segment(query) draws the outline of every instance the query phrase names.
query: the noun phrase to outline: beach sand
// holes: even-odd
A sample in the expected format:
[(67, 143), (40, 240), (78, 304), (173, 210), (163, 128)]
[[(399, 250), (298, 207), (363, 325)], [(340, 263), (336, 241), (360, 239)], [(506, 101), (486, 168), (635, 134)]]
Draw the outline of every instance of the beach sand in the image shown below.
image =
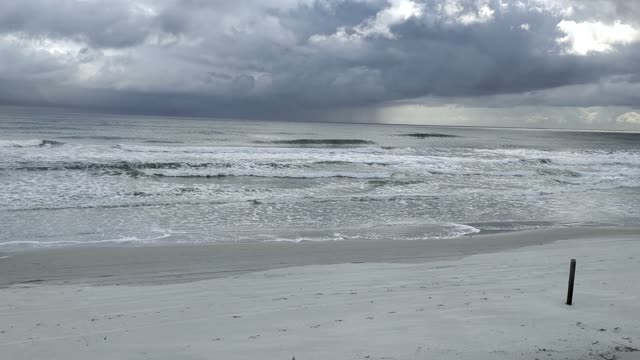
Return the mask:
[(350, 263), (414, 263), (450, 259), (457, 259), (474, 254), (495, 252), (533, 245), (539, 245), (565, 239), (580, 239), (640, 234), (640, 228), (588, 227), (550, 229), (492, 234), (480, 234), (450, 239), (418, 241), (380, 241), (360, 240), (294, 243), (282, 242), (156, 245), (152, 246), (81, 246), (30, 250), (11, 253), (0, 253), (0, 288), (23, 283), (56, 284), (123, 285), (153, 285), (195, 281), (287, 267)]
[[(640, 232), (637, 227), (560, 229), (470, 236), (457, 239), (428, 241), (231, 244), (130, 247), (84, 247), (25, 251), (0, 255), (0, 354), (7, 359), (282, 359), (478, 359), (640, 359), (640, 291)], [(564, 305), (570, 258), (578, 259), (574, 306)]]

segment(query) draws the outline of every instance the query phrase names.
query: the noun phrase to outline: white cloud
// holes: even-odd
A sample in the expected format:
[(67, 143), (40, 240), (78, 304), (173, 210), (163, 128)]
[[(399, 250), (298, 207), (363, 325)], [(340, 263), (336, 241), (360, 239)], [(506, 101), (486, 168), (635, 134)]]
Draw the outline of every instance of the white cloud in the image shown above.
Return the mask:
[(359, 25), (355, 30), (365, 36), (374, 35), (379, 35), (390, 38), (394, 37), (390, 30), (391, 26), (403, 23), (414, 17), (420, 17), (423, 12), (423, 6), (410, 0), (389, 0), (390, 6), (377, 13), (375, 18)]
[(609, 52), (613, 50), (615, 45), (625, 45), (640, 40), (640, 32), (630, 25), (616, 21), (611, 25), (607, 25), (601, 22), (576, 22), (572, 20), (563, 20), (557, 24), (557, 28), (566, 34), (564, 37), (556, 39), (557, 42), (566, 46), (566, 52), (569, 54), (586, 55), (593, 52)]
[(458, 0), (447, 0), (441, 6), (441, 11), (446, 15), (449, 17), (455, 17), (459, 14), (464, 10), (464, 8)]
[(83, 49), (86, 45), (72, 40), (62, 39), (50, 39), (45, 37), (39, 38), (29, 37), (19, 33), (8, 33), (10, 34), (0, 35), (0, 40), (13, 44), (20, 47), (25, 50), (40, 52), (45, 52), (51, 56), (62, 57), (75, 57), (79, 51)]
[(554, 15), (554, 16), (569, 17), (573, 15), (575, 11), (574, 5), (580, 5), (583, 0), (529, 0), (525, 1), (520, 1), (516, 2), (517, 6), (521, 8), (530, 8), (542, 12), (548, 12)]
[(336, 32), (330, 36), (320, 35), (313, 35), (310, 39), (311, 42), (317, 42), (331, 38), (342, 41), (355, 40), (372, 37), (380, 37), (392, 39), (396, 37), (391, 30), (391, 26), (401, 24), (414, 17), (418, 17), (422, 16), (424, 9), (423, 5), (410, 0), (388, 0), (389, 6), (378, 12), (375, 17), (367, 19), (358, 25), (349, 30), (345, 27), (338, 28)]
[(485, 4), (480, 7), (477, 12), (469, 12), (462, 15), (457, 18), (459, 22), (464, 25), (469, 25), (477, 23), (484, 23), (492, 20), (494, 15), (495, 11)]
[(481, 23), (486, 23), (494, 18), (495, 10), (489, 6), (488, 2), (483, 0), (474, 2), (462, 2), (459, 0), (447, 0), (437, 6), (436, 8), (439, 17), (447, 23), (454, 24), (461, 24), (466, 26)]

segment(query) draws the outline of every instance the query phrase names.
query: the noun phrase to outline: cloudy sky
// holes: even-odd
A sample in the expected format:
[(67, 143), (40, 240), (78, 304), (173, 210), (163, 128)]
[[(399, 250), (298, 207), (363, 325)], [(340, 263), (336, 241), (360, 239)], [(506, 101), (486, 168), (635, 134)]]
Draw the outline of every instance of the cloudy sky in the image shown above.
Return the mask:
[(264, 119), (416, 123), (433, 124), (520, 126), (640, 130), (640, 1), (612, 0), (213, 0), (1, 0), (0, 5), (0, 104), (89, 108), (110, 112)]

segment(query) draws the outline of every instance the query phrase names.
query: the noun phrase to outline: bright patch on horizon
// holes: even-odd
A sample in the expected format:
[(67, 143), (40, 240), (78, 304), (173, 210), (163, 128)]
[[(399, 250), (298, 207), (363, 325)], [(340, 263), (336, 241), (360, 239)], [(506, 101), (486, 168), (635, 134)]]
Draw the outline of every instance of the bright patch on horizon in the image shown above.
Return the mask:
[(557, 24), (557, 28), (567, 35), (555, 40), (560, 44), (566, 45), (566, 54), (586, 55), (593, 52), (600, 53), (613, 51), (615, 45), (625, 45), (640, 40), (640, 32), (630, 25), (616, 21), (611, 25), (607, 25), (601, 22), (577, 22), (570, 20), (563, 20)]
[(633, 112), (628, 112), (620, 115), (616, 118), (616, 122), (619, 123), (635, 125), (640, 125), (640, 112), (639, 112), (631, 111)]

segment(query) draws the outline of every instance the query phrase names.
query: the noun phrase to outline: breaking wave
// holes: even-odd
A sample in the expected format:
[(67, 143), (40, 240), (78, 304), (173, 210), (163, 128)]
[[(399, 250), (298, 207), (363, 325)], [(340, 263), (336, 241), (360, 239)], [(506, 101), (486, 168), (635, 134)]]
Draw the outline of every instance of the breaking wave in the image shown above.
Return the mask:
[[(375, 145), (375, 142), (367, 140), (357, 139), (293, 139), (291, 140), (276, 140), (265, 142), (268, 143), (275, 144), (298, 145), (330, 145), (334, 146), (357, 145)], [(266, 143), (262, 141), (259, 141), (255, 143)]]
[(417, 138), (455, 138), (460, 136), (455, 135), (439, 133), (408, 133), (406, 134), (402, 134), (398, 136), (401, 136)]
[(44, 139), (42, 140), (0, 140), (0, 147), (12, 147), (16, 148), (37, 147), (46, 147), (64, 145), (64, 143), (62, 142)]
[(205, 163), (177, 162), (147, 162), (122, 161), (113, 163), (62, 162), (37, 165), (17, 166), (6, 168), (0, 168), (0, 170), (45, 171), (84, 171), (98, 175), (110, 175), (114, 176), (123, 175), (134, 177), (143, 176), (177, 178), (210, 178), (233, 177), (261, 177), (284, 178), (372, 178), (387, 177), (392, 174), (385, 172), (356, 171), (348, 166), (356, 167), (359, 164), (340, 161), (336, 162), (300, 163), (272, 162), (209, 162)]

